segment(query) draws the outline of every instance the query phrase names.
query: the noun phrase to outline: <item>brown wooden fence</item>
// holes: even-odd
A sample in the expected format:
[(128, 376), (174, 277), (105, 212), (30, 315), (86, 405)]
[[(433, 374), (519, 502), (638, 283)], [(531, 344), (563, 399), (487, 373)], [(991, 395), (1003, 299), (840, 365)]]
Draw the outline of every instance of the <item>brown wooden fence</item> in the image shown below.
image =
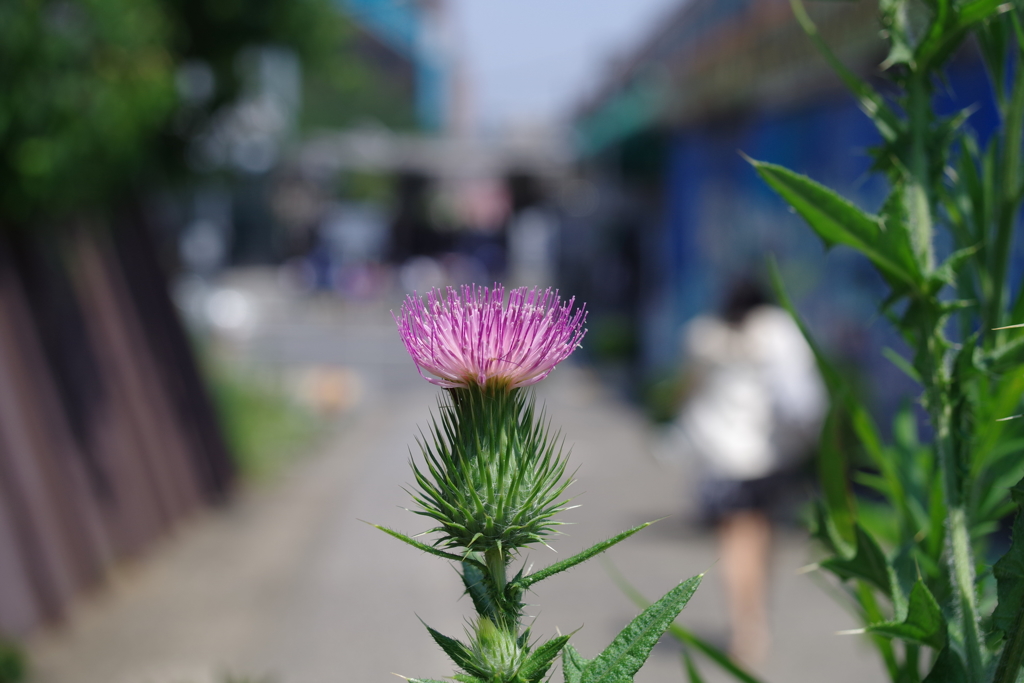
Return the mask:
[(138, 554), (196, 508), (225, 499), (233, 479), (233, 468), (187, 339), (168, 295), (152, 244), (138, 222), (126, 221), (111, 227), (82, 226), (58, 232), (0, 232), (0, 635), (19, 637), (64, 615), (77, 594), (100, 584), (113, 564)]

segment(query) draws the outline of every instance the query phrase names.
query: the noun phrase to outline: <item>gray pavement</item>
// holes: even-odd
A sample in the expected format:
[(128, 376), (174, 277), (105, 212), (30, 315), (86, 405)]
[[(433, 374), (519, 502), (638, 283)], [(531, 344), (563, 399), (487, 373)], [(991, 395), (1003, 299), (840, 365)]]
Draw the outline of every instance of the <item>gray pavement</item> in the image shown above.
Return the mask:
[[(305, 364), (340, 364), (360, 378), (361, 399), (320, 444), (274, 481), (246, 490), (231, 507), (199, 515), (146, 557), (120, 570), (111, 583), (79, 603), (71, 620), (31, 642), (35, 683), (212, 683), (228, 671), (283, 683), (373, 683), (397, 680), (390, 673), (441, 679), (452, 672), (450, 664), (429, 638), (416, 616), (443, 632), (458, 637), (472, 611), (454, 569), (440, 559), (415, 551), (360, 521), (366, 520), (417, 533), (427, 527), (423, 518), (408, 512), (409, 451), (437, 396), (436, 388), (419, 378), (401, 346), (386, 306), (348, 307), (322, 304), (284, 307), (276, 322), (240, 345), (241, 353), (284, 368)], [(666, 468), (649, 455), (651, 436), (641, 418), (602, 386), (588, 370), (566, 364), (537, 387), (540, 397), (572, 447), (571, 463), (580, 469), (570, 490), (581, 507), (565, 514), (567, 535), (534, 552), (526, 560), (541, 566), (643, 521), (669, 517), (607, 553), (608, 560), (649, 597), (657, 597), (688, 576), (708, 571), (703, 584), (680, 621), (708, 638), (724, 643), (726, 632), (714, 539), (687, 523), (694, 483), (684, 470)], [(803, 533), (786, 530), (777, 538), (772, 589), (773, 650), (763, 676), (777, 683), (876, 681), (885, 679), (874, 656), (858, 637), (833, 635), (857, 625), (810, 576), (796, 573), (810, 556)], [(637, 611), (613, 583), (600, 560), (540, 584), (533, 598), (536, 636), (578, 630), (573, 641), (584, 656), (594, 656)], [(678, 647), (666, 638), (636, 679), (640, 683), (684, 681)], [(726, 681), (706, 662), (702, 667), (708, 681)]]

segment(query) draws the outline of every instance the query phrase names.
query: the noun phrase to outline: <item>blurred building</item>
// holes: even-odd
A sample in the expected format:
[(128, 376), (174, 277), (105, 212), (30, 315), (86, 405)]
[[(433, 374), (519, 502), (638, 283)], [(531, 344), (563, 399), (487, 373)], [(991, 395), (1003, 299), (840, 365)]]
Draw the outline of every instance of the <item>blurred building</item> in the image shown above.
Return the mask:
[(385, 69), (387, 73), (407, 84), (414, 99), (418, 124), (422, 130), (433, 132), (443, 131), (449, 118), (452, 93), (453, 63), (444, 12), (445, 8), (443, 0), (339, 0), (344, 10), (362, 28), (359, 43), (360, 52)]
[[(766, 273), (766, 256), (775, 254), (792, 297), (824, 343), (849, 361), (875, 367), (886, 364), (875, 351), (881, 344), (901, 348), (901, 342), (877, 316), (877, 304), (887, 291), (866, 260), (843, 248), (825, 254), (819, 239), (758, 176), (740, 154), (789, 167), (831, 187), (867, 210), (877, 210), (887, 190), (883, 180), (871, 175), (868, 148), (881, 142), (876, 130), (794, 20), (788, 0), (692, 0), (683, 4), (627, 56), (577, 114), (576, 126), (581, 172), (566, 204), (569, 221), (562, 251), (566, 284), (592, 304), (590, 347), (628, 362), (632, 379), (652, 381), (679, 360), (678, 330), (686, 320), (717, 305), (726, 284), (743, 272)], [(878, 81), (887, 46), (879, 36), (876, 3), (808, 2), (808, 8), (823, 37), (846, 65), (868, 81)], [(996, 113), (980, 62), (968, 50), (953, 65), (942, 105), (950, 112), (976, 104), (969, 122), (982, 136), (996, 124)], [(874, 389), (891, 402), (908, 390), (900, 374), (878, 369)]]

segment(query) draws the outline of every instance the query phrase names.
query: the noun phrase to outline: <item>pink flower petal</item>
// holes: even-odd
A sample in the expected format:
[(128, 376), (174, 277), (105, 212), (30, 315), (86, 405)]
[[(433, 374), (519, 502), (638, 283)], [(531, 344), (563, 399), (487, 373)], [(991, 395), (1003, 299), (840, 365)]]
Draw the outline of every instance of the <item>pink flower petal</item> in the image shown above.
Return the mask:
[(428, 292), (425, 300), (415, 295), (408, 296), (395, 319), (406, 347), (424, 378), (438, 386), (449, 388), (496, 383), (513, 388), (531, 385), (543, 379), (578, 346), (584, 334), (585, 308), (572, 311), (574, 298), (563, 304), (556, 290), (519, 288), (510, 291), (507, 305), (503, 306), (505, 291), (503, 286), (497, 284), (492, 288), (464, 285), (460, 292), (449, 286), (444, 294), (439, 288)]

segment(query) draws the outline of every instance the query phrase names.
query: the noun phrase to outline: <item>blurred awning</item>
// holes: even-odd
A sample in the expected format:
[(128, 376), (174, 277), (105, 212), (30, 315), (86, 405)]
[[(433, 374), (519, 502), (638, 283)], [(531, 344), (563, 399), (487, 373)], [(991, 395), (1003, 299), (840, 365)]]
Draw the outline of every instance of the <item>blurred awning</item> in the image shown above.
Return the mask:
[[(770, 109), (789, 106), (819, 96), (823, 89), (842, 89), (842, 85), (795, 20), (787, 0), (694, 0), (686, 3), (628, 56), (576, 115), (577, 154), (586, 158), (653, 126), (678, 127), (752, 108)], [(878, 34), (875, 3), (814, 2), (808, 8), (824, 40), (853, 71), (868, 76), (884, 52), (884, 44)]]

